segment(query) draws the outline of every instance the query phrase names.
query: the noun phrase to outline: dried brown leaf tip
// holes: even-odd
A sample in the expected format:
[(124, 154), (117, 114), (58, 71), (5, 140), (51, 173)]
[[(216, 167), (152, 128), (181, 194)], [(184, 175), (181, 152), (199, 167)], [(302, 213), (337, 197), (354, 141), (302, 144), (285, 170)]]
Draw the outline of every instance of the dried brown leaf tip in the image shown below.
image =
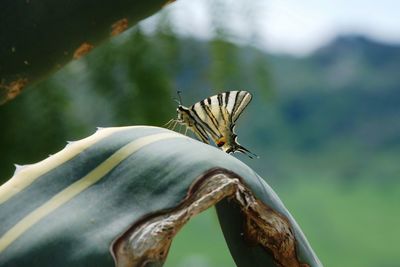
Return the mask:
[(8, 101), (14, 99), (17, 95), (21, 94), (20, 93), (27, 84), (28, 83), (28, 79), (24, 78), (20, 78), (20, 79), (14, 81), (8, 84), (0, 84), (0, 89), (2, 89), (6, 91), (5, 93), (5, 97), (0, 102), (0, 104), (2, 104)]
[(84, 42), (75, 50), (73, 55), (73, 59), (78, 59), (85, 55), (93, 49), (95, 47), (91, 44), (86, 42)]
[(166, 211), (143, 218), (114, 241), (111, 248), (117, 267), (143, 267), (150, 263), (160, 266), (165, 262), (172, 240), (181, 228), (193, 217), (226, 198), (234, 205), (238, 205), (242, 212), (245, 221), (243, 232), (245, 240), (250, 241), (248, 246), (260, 245), (274, 258), (276, 266), (283, 267), (309, 267), (308, 265), (299, 261), (296, 254), (296, 241), (288, 219), (256, 198), (247, 186), (242, 183), (242, 179), (233, 174), (225, 173), (220, 173), (216, 170), (195, 181), (190, 188), (187, 196), (181, 204), (171, 210)]
[(118, 35), (124, 31), (128, 28), (128, 19), (124, 18), (123, 18), (114, 23), (111, 27), (112, 28), (111, 32), (111, 36), (115, 36)]

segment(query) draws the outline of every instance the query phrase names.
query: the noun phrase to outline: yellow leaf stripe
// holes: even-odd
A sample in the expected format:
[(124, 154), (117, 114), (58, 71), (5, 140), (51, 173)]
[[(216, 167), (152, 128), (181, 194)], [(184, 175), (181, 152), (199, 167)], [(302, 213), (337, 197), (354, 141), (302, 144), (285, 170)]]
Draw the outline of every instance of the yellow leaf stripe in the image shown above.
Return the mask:
[(12, 178), (0, 187), (0, 205), (30, 185), (39, 177), (69, 160), (99, 141), (109, 136), (114, 133), (126, 130), (146, 127), (144, 126), (128, 126), (126, 127), (112, 127), (99, 130), (94, 134), (84, 139), (72, 143), (64, 149), (48, 158), (35, 164), (29, 165), (16, 173)]
[(158, 141), (174, 138), (188, 138), (182, 135), (172, 132), (164, 132), (139, 138), (129, 143), (118, 150), (112, 155), (86, 175), (61, 191), (35, 210), (30, 213), (22, 219), (2, 236), (0, 239), (0, 252), (4, 251), (5, 249), (30, 228), (46, 216), (61, 206), (92, 185), (100, 180), (108, 173), (120, 163), (143, 147)]

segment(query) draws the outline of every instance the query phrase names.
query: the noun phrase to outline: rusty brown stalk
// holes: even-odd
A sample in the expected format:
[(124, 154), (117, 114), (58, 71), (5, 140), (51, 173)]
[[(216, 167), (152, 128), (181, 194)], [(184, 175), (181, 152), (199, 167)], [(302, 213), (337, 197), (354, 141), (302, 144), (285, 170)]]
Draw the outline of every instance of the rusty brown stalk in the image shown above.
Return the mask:
[(117, 267), (143, 267), (149, 264), (155, 264), (162, 266), (166, 259), (173, 238), (189, 219), (226, 198), (230, 199), (240, 206), (244, 217), (244, 238), (249, 241), (249, 245), (259, 245), (272, 255), (277, 266), (288, 267), (305, 267), (309, 265), (300, 263), (296, 256), (296, 241), (289, 222), (286, 218), (257, 199), (239, 177), (233, 177), (227, 173), (217, 173), (213, 175), (201, 177), (194, 182), (189, 190), (188, 195), (180, 205), (172, 210), (146, 217), (134, 225), (114, 242), (111, 248)]

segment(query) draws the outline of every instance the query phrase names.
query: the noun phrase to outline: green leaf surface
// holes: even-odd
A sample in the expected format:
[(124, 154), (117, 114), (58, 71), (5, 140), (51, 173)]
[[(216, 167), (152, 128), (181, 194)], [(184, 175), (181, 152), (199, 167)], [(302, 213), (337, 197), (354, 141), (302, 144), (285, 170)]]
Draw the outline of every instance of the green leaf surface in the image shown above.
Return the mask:
[(115, 0), (111, 1), (77, 0), (59, 1), (43, 0), (39, 1), (31, 0), (6, 0), (0, 2), (0, 104), (14, 97), (27, 85), (42, 78), (49, 73), (59, 69), (65, 64), (84, 55), (103, 41), (119, 33), (160, 9), (168, 1), (162, 0)]
[[(232, 173), (243, 181), (258, 199), (287, 218), (291, 224), (296, 240), (297, 255), (300, 261), (311, 266), (322, 266), (319, 262), (297, 224), (272, 189), (251, 169), (239, 160), (216, 148), (162, 128), (141, 126), (100, 129), (90, 137), (71, 143), (60, 152), (39, 163), (17, 168), (16, 175), (0, 188), (0, 266), (115, 266), (110, 247), (115, 240), (132, 226), (150, 215), (174, 209), (184, 201), (191, 187), (198, 178), (208, 174), (213, 170)], [(276, 266), (270, 253), (263, 248), (248, 243), (241, 236), (242, 212), (230, 201), (224, 200), (217, 204), (218, 213), (223, 231), (237, 266)]]

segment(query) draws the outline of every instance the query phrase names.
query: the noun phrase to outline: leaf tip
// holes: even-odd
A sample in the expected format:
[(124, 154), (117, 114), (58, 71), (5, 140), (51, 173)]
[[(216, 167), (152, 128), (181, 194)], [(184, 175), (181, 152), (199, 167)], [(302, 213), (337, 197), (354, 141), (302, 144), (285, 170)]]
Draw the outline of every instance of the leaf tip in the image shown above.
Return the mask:
[(19, 173), (24, 169), (25, 169), (29, 166), (31, 165), (29, 164), (26, 165), (14, 164), (15, 170), (14, 172), (14, 176)]

